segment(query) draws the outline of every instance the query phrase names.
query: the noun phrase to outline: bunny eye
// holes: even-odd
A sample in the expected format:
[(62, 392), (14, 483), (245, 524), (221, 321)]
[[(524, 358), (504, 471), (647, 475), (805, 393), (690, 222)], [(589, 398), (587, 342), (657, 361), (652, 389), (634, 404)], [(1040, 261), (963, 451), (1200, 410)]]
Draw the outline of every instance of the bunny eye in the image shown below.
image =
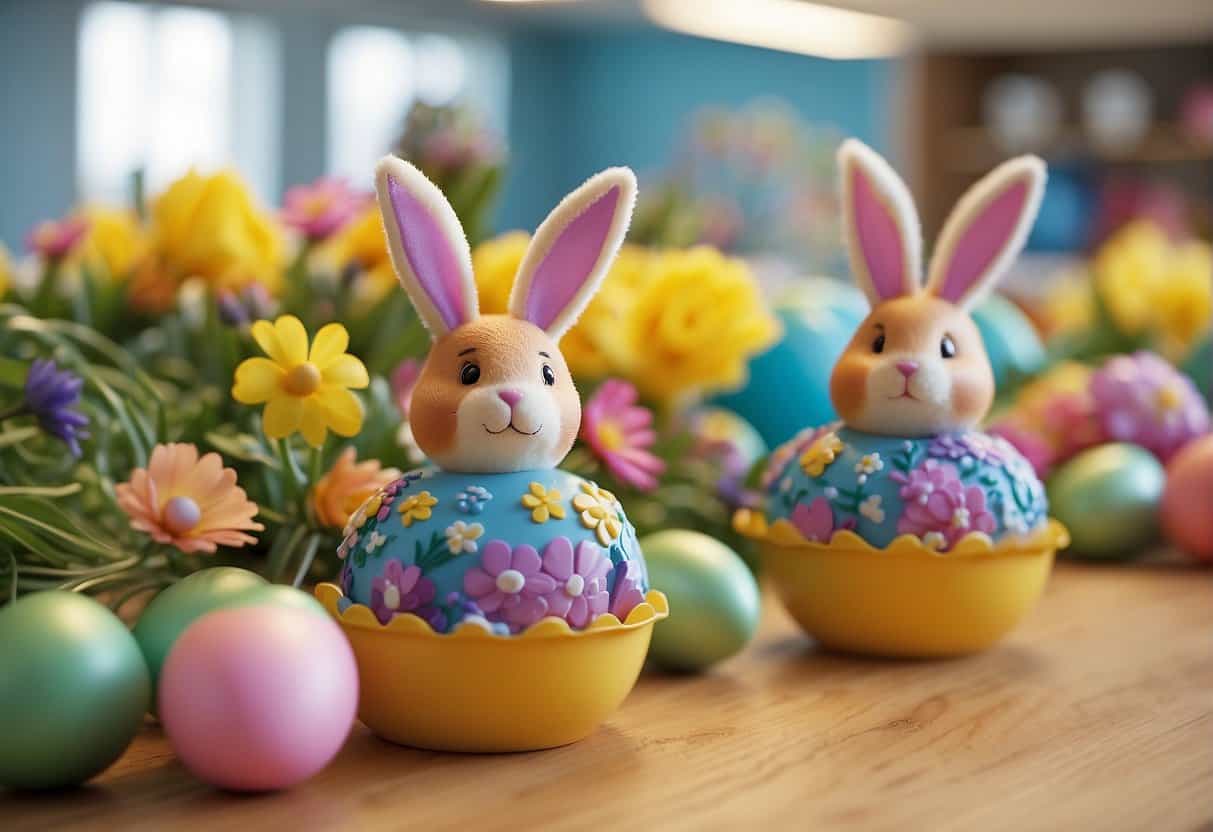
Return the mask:
[(462, 366), (460, 373), (460, 380), (463, 385), (468, 386), (476, 384), (479, 381), (481, 373), (479, 365), (473, 362), (465, 362)]
[(876, 338), (872, 346), (873, 352), (877, 354), (883, 353), (886, 342), (886, 337), (884, 333), (880, 333)]
[(946, 335), (942, 338), (940, 345), (940, 354), (945, 359), (950, 359), (955, 357), (957, 353), (957, 349), (953, 340), (950, 336)]
[(542, 367), (541, 373), (544, 384), (548, 386), (553, 386), (556, 380), (554, 371), (549, 365), (545, 364)]

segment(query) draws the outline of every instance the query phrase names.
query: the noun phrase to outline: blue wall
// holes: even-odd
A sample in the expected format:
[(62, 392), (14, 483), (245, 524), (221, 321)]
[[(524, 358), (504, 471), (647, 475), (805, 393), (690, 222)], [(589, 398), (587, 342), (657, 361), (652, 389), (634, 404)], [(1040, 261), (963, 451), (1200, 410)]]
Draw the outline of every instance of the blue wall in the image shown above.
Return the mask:
[(663, 168), (693, 115), (705, 105), (742, 106), (759, 97), (773, 96), (785, 100), (810, 122), (831, 125), (887, 151), (889, 133), (889, 100), (894, 63), (879, 61), (833, 61), (693, 38), (651, 30), (607, 30), (598, 34), (523, 34), (510, 39), (512, 94), (510, 117), (511, 170), (499, 217), (504, 227), (534, 227), (563, 194), (600, 168), (626, 163), (642, 174)]

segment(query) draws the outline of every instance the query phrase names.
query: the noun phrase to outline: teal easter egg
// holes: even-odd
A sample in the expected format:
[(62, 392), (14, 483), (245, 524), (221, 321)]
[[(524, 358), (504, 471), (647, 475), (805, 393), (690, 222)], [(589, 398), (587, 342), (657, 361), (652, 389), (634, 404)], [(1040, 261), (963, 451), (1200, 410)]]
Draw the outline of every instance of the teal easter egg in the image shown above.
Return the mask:
[(266, 590), (269, 586), (265, 579), (251, 571), (234, 567), (216, 567), (198, 571), (173, 584), (155, 596), (142, 613), (133, 631), (151, 673), (154, 693), (162, 665), (175, 641), (193, 621), (209, 611), (230, 605), (241, 596), (253, 590)]
[(1069, 529), (1072, 541), (1069, 553), (1077, 557), (1096, 559), (1126, 559), (1144, 554), (1145, 549), (1157, 539), (1160, 503), (1165, 485), (1165, 471), (1153, 454), (1135, 445), (1114, 443), (1084, 451), (1060, 467), (1048, 481), (1048, 495), (1054, 516)]
[(1213, 405), (1213, 335), (1195, 349), (1183, 366), (1184, 372), (1191, 377), (1204, 397)]
[(675, 614), (654, 629), (649, 656), (656, 664), (669, 670), (686, 672), (701, 671), (739, 652), (753, 638), (758, 626), (761, 608), (758, 586), (752, 574), (738, 554), (718, 540), (699, 532), (687, 530), (665, 530), (641, 539), (651, 581), (665, 593)]
[(737, 392), (715, 398), (714, 403), (734, 411), (755, 427), (768, 447), (773, 447), (790, 437), (806, 424), (824, 424), (837, 417), (829, 396), (829, 382), (834, 364), (869, 311), (867, 300), (859, 290), (848, 284), (825, 278), (816, 278), (799, 283), (787, 296), (776, 301), (774, 313), (782, 325), (783, 335), (775, 346), (749, 361), (747, 384)]
[(981, 334), (993, 370), (997, 389), (1003, 389), (1039, 372), (1046, 364), (1046, 353), (1040, 337), (1032, 322), (1017, 305), (1002, 296), (993, 295), (974, 310), (972, 316)]
[(59, 788), (82, 783), (105, 769), (123, 753), (138, 731), (149, 702), (151, 688), (148, 669), (136, 641), (126, 627), (108, 608), (85, 596), (69, 591), (36, 592), (0, 609), (0, 786), (25, 789)]
[(344, 562), (340, 577), (342, 610), (354, 603), (368, 607), (384, 625), (400, 614), (420, 617), (437, 631), (445, 633), (466, 620), (500, 635), (517, 634), (546, 617), (562, 618), (574, 629), (583, 629), (597, 617), (610, 612), (623, 621), (650, 588), (636, 532), (615, 495), (580, 476), (556, 469), (491, 474), (455, 472), (427, 468), (409, 472), (376, 493), (353, 514), (338, 555)]

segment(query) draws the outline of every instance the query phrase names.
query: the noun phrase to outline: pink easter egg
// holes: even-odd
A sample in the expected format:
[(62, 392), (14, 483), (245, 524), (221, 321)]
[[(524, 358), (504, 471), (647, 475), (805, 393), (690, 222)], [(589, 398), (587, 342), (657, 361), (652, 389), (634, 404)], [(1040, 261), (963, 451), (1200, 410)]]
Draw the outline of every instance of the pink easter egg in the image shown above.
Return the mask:
[(1168, 540), (1175, 546), (1197, 560), (1213, 561), (1213, 435), (1209, 435), (1189, 443), (1174, 456), (1167, 467), (1167, 479), (1161, 505), (1161, 524)]
[(319, 772), (338, 752), (352, 728), (358, 701), (358, 675), (354, 657), (346, 637), (332, 620), (307, 610), (278, 606), (251, 606), (217, 610), (201, 617), (183, 633), (165, 660), (159, 684), (160, 717), (170, 742), (186, 767), (202, 780), (222, 788), (241, 791), (261, 791), (287, 788)]

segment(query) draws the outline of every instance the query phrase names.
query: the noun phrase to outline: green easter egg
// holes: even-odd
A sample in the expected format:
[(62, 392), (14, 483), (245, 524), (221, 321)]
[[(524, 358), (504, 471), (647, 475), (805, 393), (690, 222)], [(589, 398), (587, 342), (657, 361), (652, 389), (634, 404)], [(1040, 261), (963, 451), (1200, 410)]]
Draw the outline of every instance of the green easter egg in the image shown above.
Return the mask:
[(296, 608), (328, 617), (328, 613), (320, 603), (310, 594), (290, 586), (279, 584), (269, 584), (252, 587), (232, 598), (230, 603), (224, 603), (224, 607), (259, 605), (265, 605)]
[(759, 623), (761, 605), (757, 582), (739, 555), (718, 540), (699, 532), (687, 530), (666, 530), (649, 535), (640, 541), (647, 565), (650, 585), (667, 595), (672, 615), (654, 628), (649, 657), (665, 669), (687, 672), (703, 670), (737, 653), (753, 638)]
[(262, 577), (251, 571), (234, 567), (214, 567), (196, 572), (165, 589), (152, 599), (140, 617), (133, 631), (151, 672), (154, 697), (161, 667), (175, 641), (193, 621), (209, 611), (238, 602), (242, 596), (251, 591), (267, 589), (270, 585)]
[(124, 752), (139, 729), (150, 700), (151, 687), (148, 669), (133, 635), (109, 609), (84, 595), (61, 591), (41, 591), (25, 597), (0, 609), (0, 786), (25, 789), (58, 788), (80, 784), (107, 768)]
[(1135, 445), (1116, 443), (1090, 449), (1074, 457), (1053, 474), (1047, 486), (1051, 513), (1069, 529), (1072, 541), (1068, 554), (1078, 557), (1094, 559), (1126, 559), (1141, 555), (1157, 539), (1160, 502), (1165, 484), (1164, 468), (1153, 454)]

